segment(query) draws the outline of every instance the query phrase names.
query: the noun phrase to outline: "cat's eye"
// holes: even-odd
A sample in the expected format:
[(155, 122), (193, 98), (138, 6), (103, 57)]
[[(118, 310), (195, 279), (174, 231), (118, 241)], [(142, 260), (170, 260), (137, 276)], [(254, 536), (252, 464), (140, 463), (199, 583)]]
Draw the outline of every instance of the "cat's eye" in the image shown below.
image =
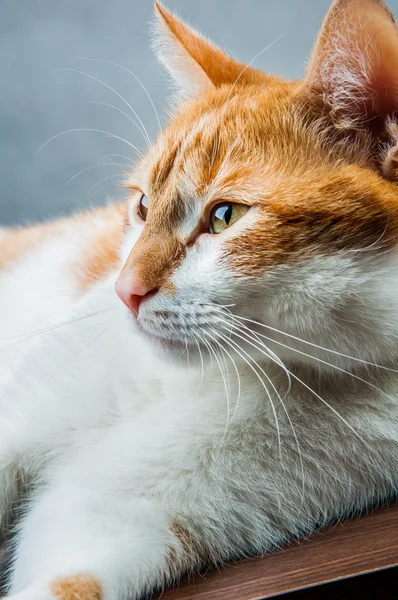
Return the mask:
[(247, 213), (250, 207), (242, 204), (224, 202), (226, 203), (216, 205), (213, 209), (210, 218), (210, 229), (211, 233), (218, 234), (230, 227)]
[(149, 208), (149, 204), (147, 196), (146, 197), (143, 193), (142, 195), (137, 208), (137, 211), (140, 217), (145, 221), (147, 217)]

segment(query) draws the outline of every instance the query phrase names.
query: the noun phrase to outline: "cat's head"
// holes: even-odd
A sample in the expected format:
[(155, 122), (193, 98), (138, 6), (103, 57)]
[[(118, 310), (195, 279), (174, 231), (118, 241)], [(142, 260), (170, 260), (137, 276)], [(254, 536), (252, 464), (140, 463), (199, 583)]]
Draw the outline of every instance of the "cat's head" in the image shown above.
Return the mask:
[[(337, 363), (337, 352), (375, 361), (391, 358), (398, 338), (398, 282), (398, 259), (395, 248), (398, 228), (398, 125), (393, 124), (398, 105), (398, 29), (387, 7), (379, 0), (336, 0), (325, 19), (303, 81), (293, 82), (267, 75), (232, 59), (157, 4), (157, 47), (159, 56), (180, 89), (170, 122), (129, 178), (132, 226), (124, 247), (124, 265), (116, 286), (141, 331), (157, 346), (174, 352), (188, 344), (192, 351), (219, 343), (243, 360), (250, 345), (250, 355), (265, 357), (265, 353), (307, 361), (309, 353)], [(313, 346), (296, 341), (295, 336), (335, 351), (328, 354)], [(351, 361), (341, 356), (343, 366)]]

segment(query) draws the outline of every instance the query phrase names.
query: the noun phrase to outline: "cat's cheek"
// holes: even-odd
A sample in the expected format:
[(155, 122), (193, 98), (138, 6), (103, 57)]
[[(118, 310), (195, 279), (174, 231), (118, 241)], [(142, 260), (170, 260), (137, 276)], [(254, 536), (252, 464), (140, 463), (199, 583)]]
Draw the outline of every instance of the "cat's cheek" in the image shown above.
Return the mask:
[(222, 244), (216, 243), (214, 239), (216, 236), (205, 234), (196, 245), (188, 249), (183, 261), (173, 274), (171, 280), (179, 296), (187, 301), (194, 302), (213, 302), (230, 295), (233, 291), (233, 274), (223, 262), (222, 257)]

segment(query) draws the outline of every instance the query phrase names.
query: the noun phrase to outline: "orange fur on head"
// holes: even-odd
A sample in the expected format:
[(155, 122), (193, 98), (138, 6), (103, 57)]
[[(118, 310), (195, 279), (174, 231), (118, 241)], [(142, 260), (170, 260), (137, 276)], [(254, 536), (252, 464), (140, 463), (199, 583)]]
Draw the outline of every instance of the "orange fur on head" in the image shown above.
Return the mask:
[[(256, 209), (256, 221), (237, 238), (225, 240), (223, 248), (230, 267), (240, 275), (254, 275), (277, 263), (316, 253), (327, 254), (334, 250), (370, 246), (382, 235), (384, 249), (393, 243), (398, 230), (398, 196), (395, 184), (397, 159), (396, 125), (391, 123), (398, 106), (398, 75), (394, 65), (398, 60), (398, 32), (391, 13), (380, 0), (336, 0), (329, 11), (316, 44), (306, 76), (302, 82), (291, 82), (262, 74), (233, 60), (157, 4), (161, 40), (160, 56), (187, 97), (196, 94), (196, 99), (178, 104), (173, 118), (148, 157), (151, 168), (146, 170), (144, 191), (150, 200), (150, 209), (145, 229), (125, 268), (131, 268), (155, 290), (167, 286), (174, 270), (182, 261), (187, 247), (195, 243), (195, 237), (207, 230), (210, 207), (225, 200), (251, 205)], [(181, 224), (195, 209), (198, 213), (197, 223), (190, 234), (177, 240), (176, 232)], [(136, 184), (135, 173), (130, 184)]]

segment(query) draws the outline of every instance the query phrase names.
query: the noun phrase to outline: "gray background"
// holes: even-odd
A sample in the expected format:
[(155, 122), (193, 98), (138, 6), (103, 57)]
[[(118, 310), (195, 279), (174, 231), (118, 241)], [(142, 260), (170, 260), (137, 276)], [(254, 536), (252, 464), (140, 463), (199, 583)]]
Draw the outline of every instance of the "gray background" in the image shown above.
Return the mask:
[[(145, 148), (143, 137), (127, 117), (116, 110), (98, 103), (109, 103), (133, 116), (124, 102), (103, 85), (78, 73), (59, 69), (78, 69), (102, 80), (112, 87), (132, 105), (152, 137), (156, 134), (157, 122), (148, 98), (137, 81), (123, 69), (102, 62), (81, 60), (80, 56), (114, 61), (135, 73), (145, 84), (163, 120), (168, 94), (167, 83), (149, 46), (148, 25), (153, 15), (153, 0), (0, 0), (0, 224), (24, 223), (68, 213), (89, 205), (103, 202), (122, 193), (119, 183), (127, 162), (135, 156), (129, 144), (92, 132), (72, 132), (55, 138), (36, 154), (39, 147), (52, 136), (69, 129), (84, 128), (100, 129), (124, 138), (139, 148)], [(301, 77), (317, 31), (331, 0), (167, 0), (166, 5), (239, 59), (247, 62), (282, 33), (282, 38), (258, 58), (254, 65), (258, 68), (293, 78)], [(398, 0), (390, 0), (390, 6), (398, 13)]]

